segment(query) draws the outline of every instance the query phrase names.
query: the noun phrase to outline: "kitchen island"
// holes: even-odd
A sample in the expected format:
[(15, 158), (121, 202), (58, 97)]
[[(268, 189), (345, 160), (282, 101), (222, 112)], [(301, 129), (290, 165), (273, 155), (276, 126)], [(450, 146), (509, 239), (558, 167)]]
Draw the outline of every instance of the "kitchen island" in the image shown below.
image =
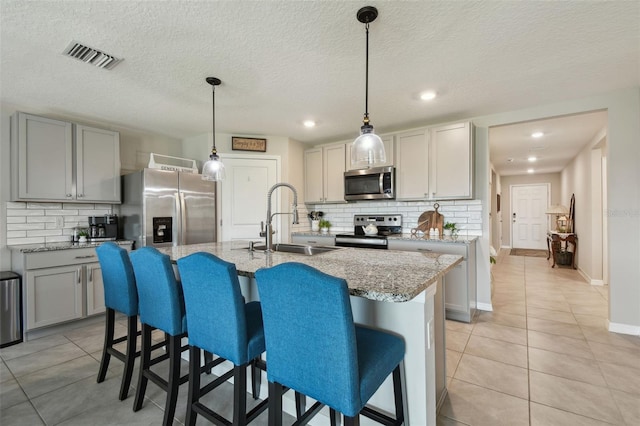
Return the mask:
[[(431, 253), (342, 248), (312, 256), (280, 252), (249, 251), (246, 243), (237, 241), (209, 244), (200, 244), (163, 248), (159, 250), (169, 255), (173, 261), (199, 251), (211, 253), (227, 261), (235, 264), (239, 274), (243, 294), (247, 300), (259, 300), (253, 276), (258, 269), (288, 262), (301, 262), (331, 275), (343, 278), (348, 282), (354, 319), (358, 323), (396, 333), (404, 338), (406, 345), (406, 352), (404, 361), (406, 398), (405, 424), (422, 425), (435, 425), (437, 407), (446, 394), (444, 320), (442, 277), (462, 260), (461, 256)], [(391, 413), (394, 413), (392, 383), (388, 378), (369, 403)], [(288, 412), (295, 413), (293, 401), (285, 399), (283, 406)], [(264, 383), (261, 395), (266, 396), (266, 387)], [(362, 424), (368, 424), (369, 419), (361, 418)]]

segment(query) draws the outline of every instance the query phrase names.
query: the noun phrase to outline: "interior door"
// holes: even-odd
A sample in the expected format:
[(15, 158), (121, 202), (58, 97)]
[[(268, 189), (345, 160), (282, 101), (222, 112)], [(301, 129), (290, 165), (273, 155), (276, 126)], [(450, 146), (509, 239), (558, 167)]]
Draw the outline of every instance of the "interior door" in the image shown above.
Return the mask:
[[(260, 240), (260, 223), (266, 221), (267, 199), (267, 192), (278, 180), (277, 160), (251, 157), (223, 157), (226, 171), (226, 177), (221, 184), (221, 213), (222, 221), (220, 241), (245, 240)], [(273, 222), (274, 228), (278, 232), (274, 237), (274, 242), (282, 240), (282, 233), (280, 215), (275, 215)], [(280, 188), (272, 194), (272, 212), (279, 212)]]
[(546, 212), (549, 200), (549, 184), (538, 184), (534, 185), (511, 185), (511, 198), (512, 248), (533, 249), (546, 249), (546, 235), (548, 224), (548, 218)]

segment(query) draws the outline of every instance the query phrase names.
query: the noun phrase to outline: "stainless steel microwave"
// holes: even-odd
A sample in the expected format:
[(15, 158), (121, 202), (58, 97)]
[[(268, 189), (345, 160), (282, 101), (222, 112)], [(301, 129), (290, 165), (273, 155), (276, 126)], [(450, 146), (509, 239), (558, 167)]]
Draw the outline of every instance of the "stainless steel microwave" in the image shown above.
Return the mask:
[(344, 173), (344, 197), (346, 201), (359, 200), (395, 199), (395, 169), (391, 166), (386, 167), (382, 167), (354, 170), (348, 171)]

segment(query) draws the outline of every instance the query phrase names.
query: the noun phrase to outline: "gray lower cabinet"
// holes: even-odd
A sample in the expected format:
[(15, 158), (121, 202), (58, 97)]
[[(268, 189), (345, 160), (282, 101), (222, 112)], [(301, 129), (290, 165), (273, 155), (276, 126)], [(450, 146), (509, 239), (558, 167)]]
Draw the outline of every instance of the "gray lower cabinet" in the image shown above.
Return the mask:
[(93, 247), (28, 253), (13, 252), (13, 268), (24, 276), (23, 284), (24, 288), (23, 307), (26, 333), (45, 327), (51, 326), (105, 312), (103, 281), (100, 265), (97, 261), (97, 256)]
[(476, 310), (476, 241), (464, 242), (457, 243), (432, 241), (389, 239), (389, 250), (396, 250), (433, 252), (463, 256), (463, 261), (446, 274), (444, 278), (445, 307), (446, 317), (448, 319), (466, 322), (471, 322)]
[(331, 235), (292, 235), (292, 243), (297, 244), (301, 244), (313, 246), (335, 246), (335, 236)]

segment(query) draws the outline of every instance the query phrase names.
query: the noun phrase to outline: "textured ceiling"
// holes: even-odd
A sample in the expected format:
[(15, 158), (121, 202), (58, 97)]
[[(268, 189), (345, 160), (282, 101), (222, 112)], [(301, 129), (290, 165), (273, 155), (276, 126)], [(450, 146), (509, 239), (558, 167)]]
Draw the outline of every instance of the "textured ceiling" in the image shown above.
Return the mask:
[[(364, 5), (376, 5), (380, 15), (370, 28), (370, 110), (372, 122), (379, 133), (420, 125), (507, 111), (640, 85), (640, 2), (424, 1), (106, 1), (1, 1), (0, 100), (40, 112), (74, 116), (183, 139), (211, 131), (211, 88), (205, 81), (206, 76), (218, 76), (223, 82), (216, 91), (216, 131), (226, 133), (281, 135), (309, 143), (355, 137), (359, 129), (364, 108), (364, 26), (355, 19), (356, 11)], [(96, 68), (60, 54), (72, 39), (125, 59), (111, 71)], [(433, 88), (439, 96), (429, 104), (419, 100), (420, 91)], [(316, 129), (306, 129), (301, 125), (306, 118), (318, 121)]]

